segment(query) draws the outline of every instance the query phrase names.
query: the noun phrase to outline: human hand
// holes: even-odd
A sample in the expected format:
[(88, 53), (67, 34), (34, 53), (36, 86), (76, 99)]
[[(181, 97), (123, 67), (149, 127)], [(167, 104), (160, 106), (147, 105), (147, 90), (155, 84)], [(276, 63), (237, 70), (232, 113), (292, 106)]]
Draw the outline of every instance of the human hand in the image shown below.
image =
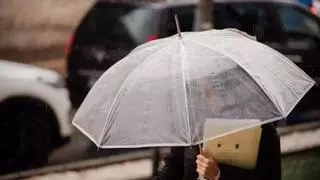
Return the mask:
[(197, 165), (197, 171), (200, 177), (204, 177), (210, 180), (217, 180), (219, 177), (220, 171), (218, 165), (214, 160), (215, 159), (210, 159), (206, 157), (203, 155), (199, 154), (197, 157), (196, 163)]

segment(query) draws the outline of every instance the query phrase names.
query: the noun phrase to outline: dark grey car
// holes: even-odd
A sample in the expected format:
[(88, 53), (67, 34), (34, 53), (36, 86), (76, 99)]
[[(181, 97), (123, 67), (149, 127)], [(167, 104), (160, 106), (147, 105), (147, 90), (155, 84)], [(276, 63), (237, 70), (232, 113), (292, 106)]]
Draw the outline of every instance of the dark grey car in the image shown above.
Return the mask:
[[(158, 2), (112, 2), (105, 0), (100, 0), (95, 3), (79, 25), (74, 34), (69, 44), (67, 55), (67, 82), (72, 102), (75, 108), (79, 106), (92, 86), (102, 73), (115, 63), (126, 55), (134, 48), (138, 45), (148, 41), (169, 36), (176, 34), (174, 18), (174, 14), (178, 14), (182, 31), (193, 31), (195, 18), (194, 12), (197, 1), (193, 0), (190, 1), (186, 0), (174, 3)], [(231, 28), (236, 28), (246, 32), (257, 37), (258, 41), (262, 42), (282, 53), (288, 57), (319, 83), (320, 71), (320, 19), (314, 15), (307, 9), (294, 1), (279, 0), (275, 1), (271, 0), (215, 0), (213, 18), (214, 16), (214, 28), (218, 29)], [(320, 108), (320, 89), (316, 86), (306, 95), (302, 101), (294, 110), (289, 117), (289, 123), (296, 123), (305, 119), (304, 116), (309, 115)], [(319, 118), (318, 116), (313, 115), (305, 118), (309, 120)]]

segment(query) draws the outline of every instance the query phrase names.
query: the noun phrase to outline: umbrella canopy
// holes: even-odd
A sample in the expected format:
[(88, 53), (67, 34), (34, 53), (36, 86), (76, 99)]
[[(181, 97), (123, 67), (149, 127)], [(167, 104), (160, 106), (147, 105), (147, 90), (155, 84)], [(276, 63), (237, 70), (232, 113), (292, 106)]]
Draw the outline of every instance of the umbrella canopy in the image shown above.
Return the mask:
[[(77, 112), (72, 123), (91, 139), (98, 146), (104, 148), (121, 148), (167, 146), (187, 146), (199, 144), (207, 140), (248, 128), (279, 120), (284, 119), (307, 92), (315, 83), (312, 79), (287, 58), (276, 51), (250, 38), (244, 33), (230, 29), (199, 32), (186, 32), (181, 34), (182, 38), (174, 36), (146, 43), (136, 48), (128, 55), (106, 71), (94, 85)], [(216, 129), (207, 137), (204, 132), (204, 127), (206, 123), (217, 124)]]

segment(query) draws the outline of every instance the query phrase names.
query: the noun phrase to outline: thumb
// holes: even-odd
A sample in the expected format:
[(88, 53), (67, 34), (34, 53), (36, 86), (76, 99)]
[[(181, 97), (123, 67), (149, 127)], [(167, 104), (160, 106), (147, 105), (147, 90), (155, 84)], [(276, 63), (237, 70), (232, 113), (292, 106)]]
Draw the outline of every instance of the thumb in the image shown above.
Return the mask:
[(216, 160), (214, 156), (209, 154), (210, 153), (208, 153), (204, 151), (203, 151), (202, 155), (211, 161), (215, 163), (216, 163)]

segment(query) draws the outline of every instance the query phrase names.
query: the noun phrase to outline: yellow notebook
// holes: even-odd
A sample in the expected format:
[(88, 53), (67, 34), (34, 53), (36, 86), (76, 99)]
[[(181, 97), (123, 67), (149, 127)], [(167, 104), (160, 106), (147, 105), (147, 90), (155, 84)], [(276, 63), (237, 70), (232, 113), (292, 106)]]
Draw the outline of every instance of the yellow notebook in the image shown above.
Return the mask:
[[(261, 126), (256, 127), (240, 131), (227, 135), (219, 137), (204, 143), (203, 150), (206, 154), (212, 157), (219, 163), (227, 164), (235, 166), (246, 169), (255, 169), (259, 150), (260, 139), (261, 137)], [(213, 137), (220, 133), (227, 132), (233, 129), (238, 128), (243, 128), (254, 123), (256, 123), (260, 120), (221, 120), (211, 119), (206, 121), (204, 128), (204, 138)]]

